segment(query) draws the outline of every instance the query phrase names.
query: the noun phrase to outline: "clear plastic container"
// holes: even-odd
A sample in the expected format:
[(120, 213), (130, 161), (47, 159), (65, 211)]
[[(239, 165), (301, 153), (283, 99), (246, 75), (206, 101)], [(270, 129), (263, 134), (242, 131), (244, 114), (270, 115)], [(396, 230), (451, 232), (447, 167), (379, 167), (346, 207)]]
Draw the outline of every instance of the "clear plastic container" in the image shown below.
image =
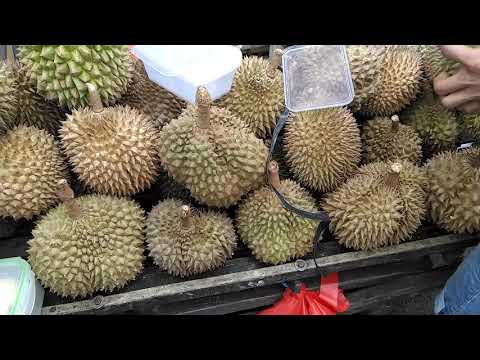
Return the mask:
[(0, 315), (36, 315), (40, 314), (43, 303), (44, 294), (44, 290), (40, 284), (36, 279), (28, 263), (20, 257), (12, 258), (0, 259)]
[(345, 46), (341, 45), (303, 45), (286, 48), (282, 57), (282, 64), (284, 79), (285, 100), (287, 109), (293, 112), (298, 112), (325, 108), (330, 107), (344, 106), (352, 102), (354, 97), (354, 89), (350, 71), (348, 57)]
[(234, 46), (228, 45), (137, 45), (131, 51), (142, 60), (150, 80), (173, 93), (189, 103), (195, 103), (196, 92), (199, 86), (206, 87), (212, 99), (216, 100), (228, 92), (231, 88), (235, 72), (241, 64), (242, 58), (241, 50)]

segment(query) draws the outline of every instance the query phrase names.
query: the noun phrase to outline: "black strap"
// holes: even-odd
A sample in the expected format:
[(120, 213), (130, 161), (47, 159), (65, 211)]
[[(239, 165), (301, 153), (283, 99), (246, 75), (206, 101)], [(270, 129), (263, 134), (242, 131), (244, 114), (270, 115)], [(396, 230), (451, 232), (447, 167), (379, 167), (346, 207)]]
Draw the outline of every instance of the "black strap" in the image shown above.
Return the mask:
[[(315, 234), (314, 240), (313, 259), (316, 267), (318, 268), (318, 265), (316, 261), (316, 253), (319, 242), (323, 239), (323, 235), (330, 221), (329, 216), (324, 212), (312, 212), (299, 208), (292, 204), (275, 188), (271, 185), (269, 180), (267, 181), (270, 187), (282, 204), (284, 208), (302, 217), (319, 221)], [(271, 160), (280, 133), (285, 125), (288, 118), (288, 110), (285, 110), (278, 121), (273, 133), (268, 157), (267, 166)]]

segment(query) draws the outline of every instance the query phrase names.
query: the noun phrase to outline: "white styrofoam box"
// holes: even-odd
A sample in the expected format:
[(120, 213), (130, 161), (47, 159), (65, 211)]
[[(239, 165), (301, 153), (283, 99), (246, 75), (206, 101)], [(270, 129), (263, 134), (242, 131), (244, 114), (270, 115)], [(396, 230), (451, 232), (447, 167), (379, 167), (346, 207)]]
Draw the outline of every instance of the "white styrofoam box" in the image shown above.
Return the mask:
[(198, 87), (203, 86), (207, 88), (212, 100), (216, 100), (230, 91), (235, 73), (242, 61), (242, 54), (240, 49), (231, 45), (137, 45), (131, 50), (144, 64), (147, 73), (151, 81), (168, 90), (189, 103), (194, 103)]

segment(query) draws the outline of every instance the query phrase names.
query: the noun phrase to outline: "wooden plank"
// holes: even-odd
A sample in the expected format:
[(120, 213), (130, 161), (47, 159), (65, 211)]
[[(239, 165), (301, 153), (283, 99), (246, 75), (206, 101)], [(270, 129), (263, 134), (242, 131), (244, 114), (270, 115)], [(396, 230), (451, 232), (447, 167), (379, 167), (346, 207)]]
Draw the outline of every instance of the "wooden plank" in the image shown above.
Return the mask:
[(467, 247), (478, 241), (479, 235), (447, 235), (406, 243), (374, 251), (361, 251), (322, 257), (317, 259), (318, 269), (312, 259), (304, 262), (303, 271), (299, 271), (295, 263), (291, 263), (200, 279), (142, 289), (125, 293), (116, 294), (52, 307), (44, 307), (43, 313), (50, 314), (105, 313), (109, 313), (130, 310), (156, 300), (170, 297), (174, 301), (192, 300), (200, 297), (217, 295), (230, 292), (236, 292), (253, 288), (266, 286), (313, 276), (319, 273), (327, 273), (335, 271), (342, 271), (374, 265), (399, 262), (406, 259), (416, 259), (430, 253), (461, 247)]
[(456, 266), (450, 267), (422, 274), (407, 276), (397, 280), (368, 288), (348, 293), (347, 297), (352, 305), (345, 315), (359, 313), (385, 302), (402, 296), (418, 294), (424, 291), (436, 288), (443, 286), (451, 275), (455, 271)]
[[(280, 285), (244, 291), (237, 293), (232, 293), (197, 299), (192, 301), (187, 301), (179, 303), (157, 304), (151, 309), (141, 309), (145, 313), (149, 313), (165, 315), (175, 314), (176, 315), (218, 315), (229, 314), (266, 306), (270, 306), (280, 299), (285, 289)], [(361, 269), (353, 269), (340, 273), (340, 287), (345, 291), (362, 288), (394, 280), (406, 275), (418, 274), (433, 270), (428, 257), (424, 257), (420, 261), (414, 262), (407, 262), (398, 264), (374, 266)], [(301, 280), (309, 289), (318, 290), (319, 286), (319, 276)], [(453, 264), (461, 257), (462, 251), (455, 251), (457, 259), (449, 258), (450, 264), (445, 263), (445, 266)]]

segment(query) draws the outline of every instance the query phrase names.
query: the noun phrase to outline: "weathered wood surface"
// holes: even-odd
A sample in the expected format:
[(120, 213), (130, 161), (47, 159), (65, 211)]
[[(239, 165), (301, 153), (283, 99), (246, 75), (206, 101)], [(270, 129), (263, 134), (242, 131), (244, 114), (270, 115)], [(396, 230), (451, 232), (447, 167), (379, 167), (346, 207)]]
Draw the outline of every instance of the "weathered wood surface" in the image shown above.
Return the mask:
[(150, 308), (160, 301), (162, 303), (186, 301), (208, 296), (212, 296), (278, 284), (284, 281), (291, 281), (307, 278), (325, 273), (361, 268), (376, 265), (401, 262), (401, 261), (417, 259), (432, 253), (453, 250), (473, 245), (478, 241), (479, 235), (458, 236), (454, 235), (447, 235), (433, 238), (410, 242), (386, 248), (376, 251), (366, 251), (343, 253), (317, 258), (318, 270), (315, 266), (313, 259), (304, 261), (303, 271), (300, 271), (295, 262), (281, 265), (258, 268), (199, 279), (150, 287), (122, 293), (105, 296), (98, 296), (92, 299), (54, 306), (48, 306), (43, 309), (43, 314), (118, 313), (143, 308)]
[[(260, 307), (270, 306), (280, 299), (285, 289), (281, 284), (257, 289), (219, 295), (205, 298), (201, 298), (191, 301), (156, 304), (151, 308), (144, 312), (148, 314), (171, 315), (219, 315), (230, 314)], [(374, 266), (366, 268), (349, 270), (340, 273), (340, 287), (345, 291), (362, 288), (385, 283), (389, 283), (407, 275), (421, 274), (432, 270), (432, 266), (427, 256), (421, 260), (416, 262), (409, 262), (398, 264)], [(301, 280), (309, 289), (318, 290), (319, 286), (319, 276)], [(455, 251), (455, 258), (449, 257), (449, 263), (445, 262), (445, 266), (456, 264), (461, 256), (462, 251)]]

